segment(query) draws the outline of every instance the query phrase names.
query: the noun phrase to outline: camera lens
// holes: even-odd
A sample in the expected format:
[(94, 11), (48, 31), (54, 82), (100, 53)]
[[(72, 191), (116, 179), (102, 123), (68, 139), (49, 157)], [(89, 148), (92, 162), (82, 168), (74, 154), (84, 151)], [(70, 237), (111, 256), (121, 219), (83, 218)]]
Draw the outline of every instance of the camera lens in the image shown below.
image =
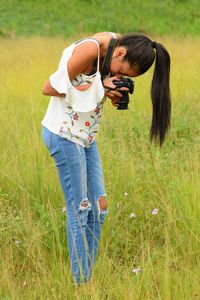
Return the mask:
[(117, 110), (128, 110), (128, 104), (126, 103), (120, 103), (118, 107), (117, 106)]

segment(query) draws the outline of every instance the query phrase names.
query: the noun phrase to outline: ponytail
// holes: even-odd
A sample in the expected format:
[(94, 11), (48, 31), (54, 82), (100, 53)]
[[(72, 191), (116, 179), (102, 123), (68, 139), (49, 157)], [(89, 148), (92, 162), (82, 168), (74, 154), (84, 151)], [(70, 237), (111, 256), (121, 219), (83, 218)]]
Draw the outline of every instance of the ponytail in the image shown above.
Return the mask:
[(131, 67), (137, 66), (139, 71), (140, 75), (146, 72), (152, 65), (155, 60), (155, 66), (153, 78), (152, 80), (151, 95), (153, 109), (152, 114), (152, 122), (150, 132), (150, 141), (154, 140), (162, 146), (167, 133), (170, 127), (171, 108), (170, 91), (169, 85), (170, 65), (170, 57), (167, 51), (163, 45), (154, 41), (142, 34), (130, 33), (122, 36), (118, 39), (117, 46), (122, 46), (126, 47), (127, 51), (125, 58)]
[(162, 146), (167, 133), (170, 127), (171, 109), (170, 89), (169, 85), (170, 65), (170, 57), (167, 51), (162, 44), (154, 42), (153, 47), (156, 51), (156, 57), (154, 73), (152, 83), (151, 89), (152, 107), (153, 105), (152, 114), (152, 122), (150, 132), (150, 141), (155, 140)]

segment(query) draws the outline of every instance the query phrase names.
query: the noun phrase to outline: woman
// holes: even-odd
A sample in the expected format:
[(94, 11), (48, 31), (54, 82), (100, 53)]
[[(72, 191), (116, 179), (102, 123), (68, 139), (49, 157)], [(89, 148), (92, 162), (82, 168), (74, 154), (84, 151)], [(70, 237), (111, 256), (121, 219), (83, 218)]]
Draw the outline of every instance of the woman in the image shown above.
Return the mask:
[[(95, 34), (91, 38), (87, 38), (74, 43), (64, 50), (57, 70), (44, 85), (43, 94), (51, 97), (48, 109), (42, 122), (43, 140), (55, 161), (59, 175), (66, 202), (67, 224), (67, 237), (73, 278), (76, 284), (88, 282), (91, 277), (96, 258), (102, 225), (108, 212), (101, 163), (95, 139), (99, 129), (99, 125), (106, 96), (111, 99), (113, 105), (117, 106), (121, 96), (120, 90), (129, 90), (125, 88), (112, 90), (115, 86), (112, 80), (117, 80), (124, 76), (133, 77), (141, 75), (147, 71), (155, 60), (155, 66), (151, 93), (153, 109), (152, 122), (150, 133), (150, 140), (154, 139), (162, 145), (170, 125), (170, 119), (171, 107), (169, 86), (170, 58), (166, 49), (160, 43), (152, 42), (146, 35), (136, 34), (119, 35), (114, 33), (104, 32)], [(101, 82), (100, 70), (110, 41), (113, 37), (118, 39), (111, 59), (109, 75)]]

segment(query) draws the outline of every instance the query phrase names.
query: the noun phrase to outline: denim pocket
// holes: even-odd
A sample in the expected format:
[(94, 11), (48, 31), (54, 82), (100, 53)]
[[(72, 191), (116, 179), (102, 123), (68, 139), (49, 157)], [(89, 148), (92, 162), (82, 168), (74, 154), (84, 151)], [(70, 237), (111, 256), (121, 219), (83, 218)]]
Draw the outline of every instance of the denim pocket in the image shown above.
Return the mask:
[(43, 141), (45, 145), (48, 149), (49, 151), (52, 147), (52, 132), (47, 129), (48, 128), (42, 127), (42, 135)]

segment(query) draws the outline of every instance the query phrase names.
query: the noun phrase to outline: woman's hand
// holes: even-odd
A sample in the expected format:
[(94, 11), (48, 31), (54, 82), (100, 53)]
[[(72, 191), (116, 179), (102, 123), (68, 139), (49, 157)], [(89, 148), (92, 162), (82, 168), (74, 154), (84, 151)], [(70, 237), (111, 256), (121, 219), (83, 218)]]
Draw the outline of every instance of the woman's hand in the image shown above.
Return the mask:
[(128, 91), (129, 89), (125, 87), (118, 88), (115, 90), (109, 90), (109, 88), (113, 89), (117, 87), (113, 84), (114, 79), (115, 80), (119, 80), (120, 79), (116, 76), (112, 76), (114, 77), (107, 78), (103, 81), (104, 87), (108, 90), (105, 93), (106, 97), (110, 98), (113, 106), (118, 107), (118, 102), (119, 102), (122, 95), (120, 92), (121, 91)]

